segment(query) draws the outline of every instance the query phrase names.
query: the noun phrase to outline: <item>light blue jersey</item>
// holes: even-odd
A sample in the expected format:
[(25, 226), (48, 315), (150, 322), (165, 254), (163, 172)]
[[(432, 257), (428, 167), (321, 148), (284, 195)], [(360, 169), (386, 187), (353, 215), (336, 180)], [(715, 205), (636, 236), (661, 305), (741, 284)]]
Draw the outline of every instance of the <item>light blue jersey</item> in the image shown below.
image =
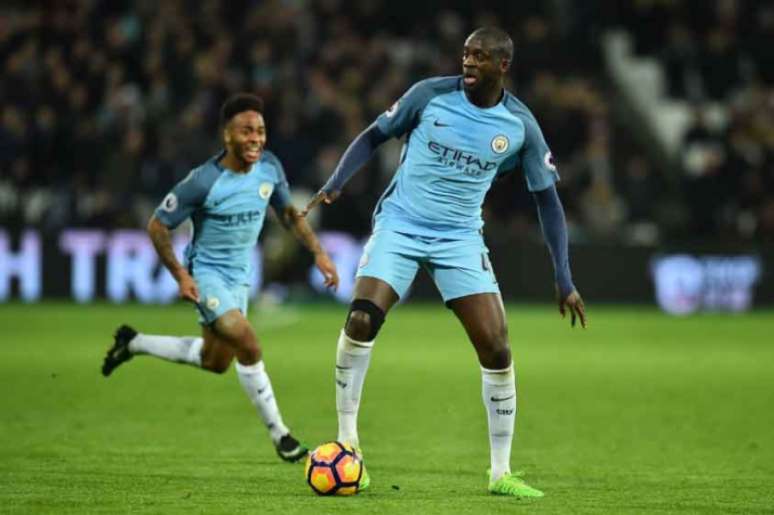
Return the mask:
[(290, 192), (282, 165), (275, 155), (265, 149), (260, 159), (247, 173), (237, 173), (219, 165), (224, 153), (217, 155), (191, 171), (188, 176), (176, 185), (156, 210), (156, 217), (169, 228), (174, 228), (190, 216), (193, 223), (193, 236), (185, 252), (185, 260), (190, 272), (198, 280), (202, 275), (215, 276), (229, 285), (247, 285), (252, 269), (250, 255), (262, 228), (269, 204), (280, 213), (290, 204)]
[(397, 137), (406, 136), (400, 164), (395, 176), (377, 205), (374, 214), (374, 233), (382, 229), (421, 236), (466, 239), (478, 234), (483, 225), (481, 209), (485, 196), (495, 178), (518, 167), (523, 170), (529, 191), (538, 191), (548, 188), (559, 179), (552, 156), (536, 120), (527, 107), (509, 92), (505, 91), (501, 101), (491, 108), (479, 108), (468, 100), (462, 87), (462, 76), (427, 79), (417, 83), (388, 110), (377, 118), (377, 126), (386, 136)]

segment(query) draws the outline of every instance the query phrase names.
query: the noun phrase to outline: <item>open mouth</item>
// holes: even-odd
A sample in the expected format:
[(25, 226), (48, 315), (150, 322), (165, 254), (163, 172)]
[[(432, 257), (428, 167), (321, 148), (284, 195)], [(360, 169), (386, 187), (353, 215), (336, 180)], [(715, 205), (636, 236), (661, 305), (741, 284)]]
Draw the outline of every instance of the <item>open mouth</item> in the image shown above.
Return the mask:
[(467, 86), (471, 86), (475, 85), (478, 81), (478, 76), (471, 72), (464, 72), (463, 77), (463, 83)]
[(258, 145), (254, 147), (249, 147), (245, 148), (245, 150), (243, 154), (245, 158), (249, 161), (257, 161), (260, 156), (262, 149)]

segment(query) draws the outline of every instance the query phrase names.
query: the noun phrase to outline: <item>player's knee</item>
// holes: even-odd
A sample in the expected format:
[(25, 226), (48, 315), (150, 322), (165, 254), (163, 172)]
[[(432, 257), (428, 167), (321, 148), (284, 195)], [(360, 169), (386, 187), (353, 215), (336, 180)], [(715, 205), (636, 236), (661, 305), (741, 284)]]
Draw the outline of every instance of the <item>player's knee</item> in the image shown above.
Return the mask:
[(210, 370), (214, 373), (219, 374), (223, 374), (227, 372), (230, 367), (230, 361), (221, 361), (214, 364)]
[(362, 311), (350, 311), (345, 327), (345, 332), (349, 338), (358, 341), (371, 341), (368, 337), (371, 333), (371, 323), (369, 314)]
[(232, 360), (232, 356), (219, 355), (215, 354), (216, 355), (206, 355), (202, 356), (201, 366), (204, 369), (217, 374), (224, 374), (229, 368)]
[(237, 354), (239, 358), (240, 363), (257, 363), (262, 357), (261, 349), (253, 335), (245, 335), (239, 342), (237, 350)]
[(504, 325), (503, 327), (494, 328), (482, 337), (484, 341), (480, 343), (478, 347), (485, 350), (481, 356), (481, 365), (487, 368), (496, 369), (507, 368), (511, 362), (511, 354), (507, 329)]
[(384, 311), (371, 301), (363, 299), (356, 299), (352, 302), (345, 326), (345, 332), (349, 338), (357, 341), (368, 342), (374, 340), (384, 322), (385, 316)]
[(506, 345), (493, 348), (488, 354), (488, 363), (484, 364), (485, 367), (497, 370), (507, 368), (511, 363), (511, 353), (509, 347), (506, 342)]

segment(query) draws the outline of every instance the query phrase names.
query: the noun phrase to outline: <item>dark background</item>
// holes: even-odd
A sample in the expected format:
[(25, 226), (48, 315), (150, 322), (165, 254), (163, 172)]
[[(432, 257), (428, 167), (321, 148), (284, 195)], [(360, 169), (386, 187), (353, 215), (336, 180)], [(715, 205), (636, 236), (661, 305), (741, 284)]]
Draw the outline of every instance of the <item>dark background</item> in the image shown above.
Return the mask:
[[(750, 0), (691, 0), (475, 2), (313, 1), (85, 1), (7, 2), (0, 9), (0, 227), (15, 242), (21, 230), (35, 229), (46, 239), (45, 267), (67, 267), (50, 246), (67, 227), (142, 229), (155, 206), (174, 183), (219, 149), (217, 110), (225, 98), (236, 91), (252, 91), (266, 99), (270, 149), (281, 158), (300, 206), (325, 180), (349, 142), (417, 79), (460, 72), (462, 42), (470, 31), (481, 25), (499, 25), (512, 35), (517, 49), (508, 86), (533, 110), (555, 155), (562, 179), (558, 187), (567, 212), (574, 274), (582, 293), (594, 300), (643, 300), (650, 297), (649, 258), (668, 251), (761, 255), (765, 273), (757, 297), (771, 300), (770, 245), (774, 239), (774, 47), (774, 5)], [(544, 298), (551, 289), (551, 274), (532, 203), (521, 176), (515, 175), (495, 184), (484, 207), (487, 239), (504, 293), (511, 298)], [(339, 202), (321, 211), (315, 223), (319, 231), (342, 231), (361, 239), (369, 233), (371, 209), (395, 170), (400, 144), (392, 141), (348, 186)], [(286, 241), (269, 239), (267, 252), (276, 258), (267, 269), (270, 279), (289, 283), (304, 281), (308, 259), (298, 252), (272, 252)], [(46, 282), (46, 292), (62, 290)]]

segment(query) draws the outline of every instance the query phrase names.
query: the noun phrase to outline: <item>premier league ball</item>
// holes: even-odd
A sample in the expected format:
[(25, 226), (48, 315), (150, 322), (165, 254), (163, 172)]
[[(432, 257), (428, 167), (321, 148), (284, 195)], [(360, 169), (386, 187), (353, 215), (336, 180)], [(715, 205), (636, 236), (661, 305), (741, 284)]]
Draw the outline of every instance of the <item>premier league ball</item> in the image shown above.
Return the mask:
[(339, 442), (328, 442), (317, 447), (307, 458), (305, 468), (305, 479), (316, 494), (320, 495), (353, 495), (358, 492), (363, 471), (362, 460), (357, 451), (350, 446)]

